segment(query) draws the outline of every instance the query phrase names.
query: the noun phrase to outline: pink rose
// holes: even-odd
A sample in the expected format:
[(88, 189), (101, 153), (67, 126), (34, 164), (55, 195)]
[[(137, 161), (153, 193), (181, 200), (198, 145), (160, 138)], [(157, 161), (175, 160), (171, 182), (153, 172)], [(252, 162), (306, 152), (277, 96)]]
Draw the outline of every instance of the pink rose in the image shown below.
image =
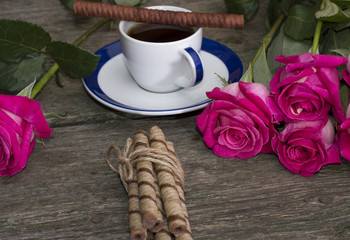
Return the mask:
[(349, 104), (347, 109), (346, 116), (346, 120), (339, 126), (338, 127), (338, 133), (340, 150), (342, 157), (350, 161), (350, 104)]
[(0, 176), (11, 176), (22, 170), (25, 166), (35, 144), (35, 135), (41, 138), (48, 138), (52, 132), (40, 108), (41, 106), (39, 103), (26, 97), (4, 95), (0, 95)]
[(350, 54), (348, 57), (347, 67), (345, 71), (345, 68), (342, 72), (342, 75), (344, 79), (350, 87)]
[(276, 57), (276, 61), (283, 63), (287, 65), (281, 67), (274, 76), (270, 83), (272, 98), (273, 102), (279, 106), (276, 109), (273, 104), (271, 107), (277, 121), (293, 122), (294, 121), (310, 121), (327, 118), (331, 108), (333, 111), (334, 118), (340, 123), (344, 120), (344, 113), (342, 109), (339, 94), (340, 79), (336, 67), (345, 64), (348, 60), (344, 57), (308, 53), (286, 57), (282, 56)]
[(278, 135), (272, 139), (272, 146), (274, 151), (278, 156), (280, 161), (287, 169), (296, 174), (299, 174), (304, 177), (312, 176), (315, 172), (319, 171), (321, 167), (327, 164), (340, 163), (339, 149), (336, 141), (335, 140), (335, 133), (334, 126), (329, 119), (322, 119), (324, 120), (312, 121), (302, 121), (286, 124), (285, 129)]
[(197, 118), (196, 124), (203, 135), (204, 142), (216, 155), (229, 158), (249, 158), (261, 152), (270, 153), (272, 152), (270, 139), (273, 132), (272, 115), (266, 104), (267, 98), (269, 94), (269, 90), (263, 85), (258, 83), (250, 83), (241, 82), (228, 85), (222, 89), (216, 88), (211, 92), (206, 93), (208, 97), (214, 100), (204, 110)]
[[(346, 159), (350, 161), (350, 105), (349, 103), (346, 113), (346, 119), (338, 128), (338, 134), (340, 151), (342, 156)], [(344, 79), (350, 87), (350, 56), (349, 54), (348, 59), (347, 68), (342, 71), (342, 75)]]

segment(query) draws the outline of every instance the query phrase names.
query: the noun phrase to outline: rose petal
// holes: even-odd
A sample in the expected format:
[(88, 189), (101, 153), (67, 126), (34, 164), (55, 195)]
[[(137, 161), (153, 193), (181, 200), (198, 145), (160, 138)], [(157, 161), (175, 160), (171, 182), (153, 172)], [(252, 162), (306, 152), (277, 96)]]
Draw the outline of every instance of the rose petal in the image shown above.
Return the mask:
[(343, 156), (346, 160), (350, 161), (350, 135), (347, 131), (343, 131), (338, 134), (340, 134), (339, 145), (342, 158)]
[(5, 122), (7, 126), (13, 129), (17, 134), (22, 135), (22, 131), (23, 131), (20, 124), (22, 124), (22, 122), (19, 122), (19, 124), (15, 121), (14, 120), (12, 117), (16, 117), (15, 116), (13, 113), (11, 118), (7, 111), (5, 112), (4, 110), (0, 109), (0, 119), (4, 122)]
[(341, 74), (343, 78), (350, 87), (350, 75), (348, 71), (344, 70), (342, 70)]
[(204, 109), (202, 113), (201, 114), (197, 116), (196, 123), (197, 126), (201, 133), (204, 133), (205, 129), (207, 126), (208, 119), (210, 112), (212, 103), (209, 103)]
[(345, 131), (345, 130), (350, 128), (350, 118), (346, 119), (339, 127), (338, 125), (338, 130)]
[(0, 149), (1, 153), (0, 166), (0, 170), (4, 169), (8, 164), (11, 156), (11, 138), (8, 132), (0, 125), (0, 141), (1, 147)]
[(313, 67), (336, 67), (344, 64), (347, 62), (347, 58), (338, 56), (328, 55), (324, 55), (309, 53), (305, 53), (303, 54), (290, 56), (288, 57), (280, 56), (275, 58), (276, 61), (289, 65), (286, 68), (287, 71), (293, 71), (300, 68)]
[(331, 120), (328, 120), (324, 127), (322, 129), (320, 134), (320, 138), (323, 142), (327, 150), (334, 144), (335, 134), (335, 128)]
[[(278, 82), (274, 81), (273, 83), (271, 80), (270, 85), (271, 91), (274, 95), (280, 92), (282, 88), (296, 82), (299, 82), (304, 80), (309, 76), (315, 73), (315, 69), (310, 67), (311, 68), (307, 68), (300, 70), (302, 71), (290, 72), (286, 72), (285, 67), (284, 65), (281, 69), (279, 77)], [(276, 75), (272, 78), (274, 79)]]
[(48, 138), (53, 131), (49, 126), (41, 110), (41, 104), (33, 100), (26, 97), (19, 96), (5, 95), (0, 95), (0, 108), (12, 113), (18, 116), (24, 120), (32, 124), (35, 132), (40, 138)]
[(331, 98), (330, 103), (333, 107), (333, 113), (335, 120), (339, 123), (343, 122), (345, 119), (344, 113), (342, 107), (340, 99), (339, 89), (340, 83), (339, 75), (336, 69), (323, 68), (319, 68), (319, 72), (322, 80), (327, 89), (330, 94)]
[(8, 133), (8, 135), (10, 139), (6, 138), (6, 142), (11, 154), (9, 159), (7, 161), (6, 168), (4, 165), (0, 170), (0, 176), (5, 176), (10, 175), (10, 169), (15, 167), (20, 159), (21, 155), (20, 144), (18, 140), (17, 134), (12, 129), (7, 127), (8, 126), (4, 126), (2, 122), (0, 120), (0, 130), (1, 128), (0, 137), (5, 137)]

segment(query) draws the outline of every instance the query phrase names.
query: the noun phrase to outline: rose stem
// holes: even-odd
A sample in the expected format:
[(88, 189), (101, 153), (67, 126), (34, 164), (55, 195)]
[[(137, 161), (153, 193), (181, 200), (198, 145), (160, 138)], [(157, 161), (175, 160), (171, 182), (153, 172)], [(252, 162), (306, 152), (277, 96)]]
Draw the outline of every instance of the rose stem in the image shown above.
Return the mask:
[[(312, 53), (316, 53), (318, 48), (319, 42), (320, 37), (322, 28), (323, 22), (322, 20), (318, 19), (314, 35), (312, 49), (311, 51)], [(325, 0), (323, 0), (321, 4), (320, 9), (323, 9), (325, 5)]]
[[(141, 159), (136, 165), (137, 178), (139, 190), (140, 212), (142, 220), (143, 226), (153, 232), (156, 232), (161, 230), (163, 226), (163, 220), (162, 216), (158, 212), (157, 201), (153, 168), (153, 163), (146, 160), (142, 161)], [(140, 130), (134, 133), (134, 147), (135, 151), (141, 150), (149, 148), (149, 144), (148, 135), (146, 132)]]
[[(36, 97), (36, 96), (51, 78), (56, 72), (59, 68), (59, 66), (56, 62), (47, 72), (38, 82), (34, 87), (31, 94), (30, 98), (33, 99)], [(81, 43), (89, 36), (94, 32), (104, 25), (105, 23), (109, 21), (109, 19), (104, 19), (98, 22), (90, 28), (82, 35), (76, 40), (73, 43), (73, 45), (77, 46)]]
[[(155, 164), (155, 167), (162, 198), (169, 226), (170, 231), (176, 237), (182, 234), (187, 231), (186, 226), (186, 221), (183, 212), (183, 210), (180, 204), (180, 200), (179, 195), (177, 191), (176, 186), (174, 174), (171, 169), (160, 164)], [(164, 135), (162, 131), (159, 127), (155, 126), (150, 129), (150, 144), (151, 148), (159, 149), (167, 153), (167, 149)]]
[[(275, 33), (278, 29), (281, 24), (285, 18), (285, 14), (281, 14), (270, 29), (268, 33), (263, 37), (263, 41), (261, 45), (251, 63), (251, 66), (253, 66), (256, 60), (260, 54), (262, 50), (267, 48), (271, 42)], [(253, 67), (251, 67), (251, 76), (253, 76)]]

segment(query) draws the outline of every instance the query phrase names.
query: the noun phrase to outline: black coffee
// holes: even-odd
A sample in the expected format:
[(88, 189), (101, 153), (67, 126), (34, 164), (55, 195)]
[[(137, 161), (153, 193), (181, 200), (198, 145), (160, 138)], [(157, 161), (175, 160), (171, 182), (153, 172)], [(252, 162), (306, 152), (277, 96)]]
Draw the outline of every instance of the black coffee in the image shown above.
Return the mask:
[(158, 43), (167, 42), (177, 41), (188, 37), (194, 33), (194, 31), (192, 28), (177, 26), (173, 26), (154, 24), (138, 24), (129, 30), (128, 35), (133, 38), (143, 41), (150, 42), (154, 42)]

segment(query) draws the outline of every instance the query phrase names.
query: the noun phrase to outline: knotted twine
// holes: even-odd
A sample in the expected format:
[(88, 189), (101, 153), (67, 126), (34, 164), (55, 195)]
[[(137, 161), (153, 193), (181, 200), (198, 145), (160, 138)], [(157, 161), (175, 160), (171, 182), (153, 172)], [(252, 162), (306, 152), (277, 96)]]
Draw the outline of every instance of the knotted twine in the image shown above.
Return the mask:
[[(112, 145), (108, 148), (106, 155), (106, 159), (107, 163), (111, 169), (119, 175), (123, 185), (126, 191), (128, 192), (128, 183), (134, 179), (134, 165), (141, 161), (147, 161), (151, 162), (155, 164), (159, 164), (168, 168), (172, 171), (179, 182), (183, 190), (184, 187), (184, 173), (183, 169), (179, 160), (175, 155), (170, 152), (158, 149), (152, 148), (143, 148), (139, 150), (134, 150), (134, 143), (132, 139), (128, 138), (122, 152), (119, 147)], [(115, 168), (111, 160), (111, 155), (114, 150), (116, 157), (116, 166)]]

